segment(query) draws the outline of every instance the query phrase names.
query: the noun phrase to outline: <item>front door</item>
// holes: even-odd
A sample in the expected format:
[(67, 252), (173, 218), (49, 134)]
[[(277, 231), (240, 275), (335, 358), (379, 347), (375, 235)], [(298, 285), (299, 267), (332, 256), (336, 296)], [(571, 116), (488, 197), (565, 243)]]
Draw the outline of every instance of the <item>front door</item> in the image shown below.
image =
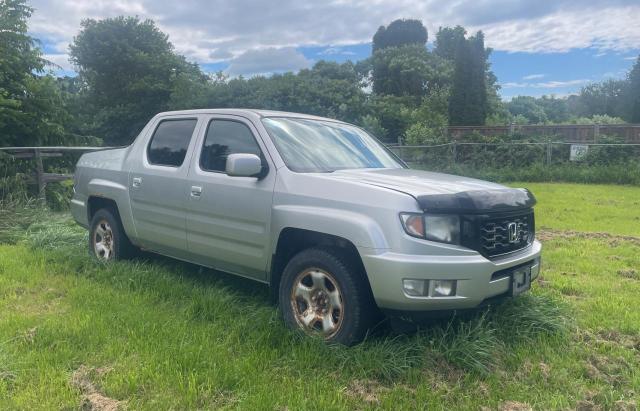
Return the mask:
[[(187, 241), (191, 259), (224, 271), (265, 281), (269, 249), (269, 235), (272, 200), (275, 181), (275, 170), (268, 167), (266, 152), (257, 131), (251, 123), (239, 117), (229, 116), (216, 116), (210, 118), (206, 127), (202, 143), (195, 154), (189, 174), (188, 188)], [(225, 173), (227, 155), (235, 153), (245, 153), (256, 154), (262, 158), (264, 172), (261, 176), (251, 177), (231, 177)]]
[(185, 185), (190, 163), (190, 155), (195, 144), (191, 144), (197, 123), (197, 118), (179, 118), (159, 119), (153, 130), (153, 134), (148, 138), (144, 147), (135, 154), (139, 157), (132, 161), (132, 167), (129, 172), (129, 185), (132, 213), (137, 235), (136, 239), (139, 244), (148, 249), (180, 258), (184, 257), (187, 251), (186, 240), (185, 208), (187, 203)]

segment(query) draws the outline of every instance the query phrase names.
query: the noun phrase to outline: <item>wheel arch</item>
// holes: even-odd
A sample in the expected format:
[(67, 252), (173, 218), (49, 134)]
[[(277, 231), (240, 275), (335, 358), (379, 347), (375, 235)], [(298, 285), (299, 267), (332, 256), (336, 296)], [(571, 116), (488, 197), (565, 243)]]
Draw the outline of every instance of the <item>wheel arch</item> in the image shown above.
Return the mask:
[(280, 231), (275, 249), (272, 256), (269, 273), (269, 283), (272, 301), (277, 301), (278, 291), (282, 274), (287, 264), (293, 256), (304, 250), (315, 247), (327, 248), (339, 253), (341, 258), (346, 259), (362, 276), (368, 288), (368, 292), (372, 293), (371, 288), (361, 256), (355, 244), (348, 239), (343, 237), (318, 231), (295, 227), (285, 227)]

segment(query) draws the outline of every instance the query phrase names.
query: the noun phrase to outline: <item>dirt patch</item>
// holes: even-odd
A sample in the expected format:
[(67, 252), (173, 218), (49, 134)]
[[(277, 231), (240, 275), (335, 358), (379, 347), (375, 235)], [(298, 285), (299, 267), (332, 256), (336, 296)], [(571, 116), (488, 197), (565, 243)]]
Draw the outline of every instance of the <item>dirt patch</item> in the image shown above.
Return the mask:
[(383, 386), (379, 383), (373, 380), (353, 380), (345, 390), (345, 394), (350, 397), (363, 401), (370, 404), (379, 404), (380, 400), (379, 395), (389, 391), (389, 388)]
[(616, 330), (601, 330), (597, 332), (596, 337), (599, 342), (608, 342), (626, 348), (635, 349), (640, 351), (640, 336), (634, 335), (623, 334)]
[(637, 411), (638, 409), (637, 404), (635, 401), (631, 401), (619, 400), (614, 403), (614, 408), (612, 409), (619, 411)]
[(503, 403), (498, 407), (498, 411), (532, 411), (532, 407), (528, 404), (514, 401), (507, 401)]
[(622, 277), (631, 279), (636, 280), (640, 280), (640, 272), (634, 269), (628, 268), (630, 269), (622, 269), (617, 272), (618, 275)]
[(593, 381), (604, 381), (612, 385), (622, 385), (628, 382), (625, 375), (631, 367), (623, 357), (611, 357), (600, 355), (592, 355), (586, 363), (585, 366), (585, 376)]
[(122, 410), (126, 408), (125, 402), (116, 400), (108, 397), (100, 393), (91, 380), (91, 375), (102, 376), (111, 371), (111, 367), (101, 367), (97, 369), (87, 367), (83, 365), (74, 372), (71, 379), (71, 384), (82, 392), (84, 396), (80, 408), (84, 411), (115, 411)]
[(589, 400), (581, 400), (583, 401), (578, 401), (575, 408), (576, 411), (598, 411), (603, 410), (601, 406), (594, 403), (593, 401)]
[(604, 240), (611, 246), (615, 246), (623, 242), (629, 242), (640, 247), (640, 237), (622, 235), (618, 235), (601, 232), (582, 232), (570, 230), (558, 230), (548, 229), (541, 229), (536, 232), (536, 238), (543, 242), (558, 239), (571, 239), (575, 238), (586, 239), (593, 239)]

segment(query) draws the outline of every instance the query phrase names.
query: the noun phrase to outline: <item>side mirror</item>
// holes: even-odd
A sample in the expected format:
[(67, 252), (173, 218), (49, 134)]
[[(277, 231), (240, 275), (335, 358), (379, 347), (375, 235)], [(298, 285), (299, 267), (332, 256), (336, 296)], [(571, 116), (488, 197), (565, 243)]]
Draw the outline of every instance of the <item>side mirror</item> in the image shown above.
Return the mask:
[(248, 177), (257, 176), (262, 170), (262, 161), (258, 156), (254, 154), (237, 153), (228, 155), (226, 162), (226, 172), (229, 176), (242, 177)]

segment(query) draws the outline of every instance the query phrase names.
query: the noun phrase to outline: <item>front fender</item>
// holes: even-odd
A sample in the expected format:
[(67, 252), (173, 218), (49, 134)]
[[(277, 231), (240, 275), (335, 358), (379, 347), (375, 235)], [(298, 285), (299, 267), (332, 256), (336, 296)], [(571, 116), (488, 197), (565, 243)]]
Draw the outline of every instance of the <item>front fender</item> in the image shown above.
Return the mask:
[(272, 251), (276, 249), (279, 236), (282, 230), (286, 228), (298, 228), (341, 237), (348, 240), (357, 247), (361, 248), (388, 249), (389, 247), (382, 229), (376, 221), (365, 215), (350, 211), (320, 207), (305, 206), (282, 205), (274, 207), (272, 217), (272, 231), (274, 235), (272, 241)]

